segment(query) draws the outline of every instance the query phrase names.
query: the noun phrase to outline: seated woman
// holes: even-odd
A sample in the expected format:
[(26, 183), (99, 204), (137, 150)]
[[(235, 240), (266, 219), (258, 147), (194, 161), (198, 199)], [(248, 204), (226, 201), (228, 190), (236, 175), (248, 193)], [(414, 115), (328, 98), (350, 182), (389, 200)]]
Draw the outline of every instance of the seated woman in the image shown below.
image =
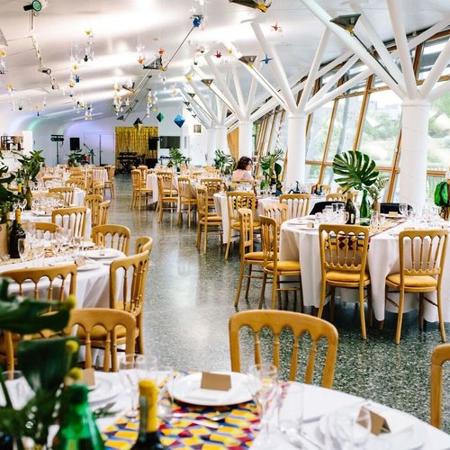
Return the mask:
[(244, 182), (253, 183), (254, 179), (251, 174), (252, 166), (252, 162), (251, 158), (247, 157), (241, 157), (238, 162), (236, 170), (232, 173), (232, 182)]

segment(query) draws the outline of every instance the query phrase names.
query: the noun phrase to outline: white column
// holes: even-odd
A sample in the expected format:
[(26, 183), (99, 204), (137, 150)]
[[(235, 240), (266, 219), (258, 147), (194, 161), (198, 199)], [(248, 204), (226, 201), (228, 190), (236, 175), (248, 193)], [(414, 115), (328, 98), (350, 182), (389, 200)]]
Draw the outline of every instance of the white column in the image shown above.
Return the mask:
[(287, 187), (293, 184), (298, 180), (301, 184), (305, 182), (306, 141), (306, 136), (307, 114), (289, 114), (287, 123), (288, 129), (288, 158), (286, 176)]
[(413, 206), (416, 211), (420, 213), (425, 203), (426, 197), (426, 182), (428, 139), (428, 129), (430, 106), (429, 102), (417, 99), (415, 100), (405, 100), (402, 105), (402, 130), (400, 168), (400, 183), (399, 196), (400, 202), (404, 202)]
[(206, 131), (206, 148), (204, 152), (206, 156), (206, 161), (203, 161), (203, 163), (211, 164), (213, 162), (215, 150), (217, 149), (216, 145), (217, 139), (217, 130), (214, 126), (213, 128), (207, 128)]
[(246, 156), (252, 158), (254, 153), (253, 138), (253, 122), (249, 121), (239, 121), (239, 157)]
[(221, 149), (224, 153), (228, 154), (230, 153), (228, 144), (228, 140), (227, 136), (228, 134), (227, 127), (223, 125), (218, 125), (220, 126), (216, 126), (216, 140), (215, 147), (213, 151), (214, 153), (216, 149)]

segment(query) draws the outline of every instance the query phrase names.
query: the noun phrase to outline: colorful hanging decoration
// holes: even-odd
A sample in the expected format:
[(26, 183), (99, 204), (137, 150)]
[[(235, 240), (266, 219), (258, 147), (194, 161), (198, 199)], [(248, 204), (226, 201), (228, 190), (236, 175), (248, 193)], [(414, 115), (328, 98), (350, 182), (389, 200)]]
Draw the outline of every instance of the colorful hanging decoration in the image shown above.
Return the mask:
[(181, 129), (185, 122), (185, 119), (181, 114), (177, 114), (175, 118), (174, 119), (174, 123)]
[(234, 3), (251, 8), (256, 9), (264, 13), (269, 9), (272, 3), (272, 0), (229, 0), (230, 3)]
[(137, 45), (137, 61), (139, 65), (144, 65), (145, 63), (146, 58), (145, 55), (145, 48), (143, 45), (139, 45), (138, 47)]
[(193, 21), (192, 22), (193, 27), (196, 28), (200, 27), (202, 23), (203, 19), (203, 16), (199, 14), (196, 14), (192, 16)]
[(159, 112), (156, 117), (158, 121), (158, 122), (162, 122), (163, 121), (165, 117), (163, 113), (161, 112)]
[(7, 53), (6, 46), (0, 46), (0, 75), (3, 75), (7, 73), (6, 60)]
[(215, 57), (219, 59), (222, 57), (222, 54), (218, 49), (215, 54)]
[(264, 59), (261, 60), (261, 62), (263, 62), (265, 64), (269, 64), (270, 60), (271, 62), (273, 58), (271, 58), (266, 54)]
[(271, 26), (272, 30), (275, 32), (281, 32), (282, 30), (281, 26), (280, 26), (277, 21), (275, 24)]
[(87, 42), (85, 46), (84, 59), (83, 57), (84, 62), (93, 61), (94, 57), (94, 37), (92, 29), (91, 30), (90, 28), (85, 30), (85, 34), (87, 37)]

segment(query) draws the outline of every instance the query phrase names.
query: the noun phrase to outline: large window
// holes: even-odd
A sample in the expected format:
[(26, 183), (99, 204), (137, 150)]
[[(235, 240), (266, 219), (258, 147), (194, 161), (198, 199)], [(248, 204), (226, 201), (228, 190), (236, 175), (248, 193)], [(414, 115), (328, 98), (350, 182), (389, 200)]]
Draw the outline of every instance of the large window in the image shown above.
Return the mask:
[(390, 90), (374, 92), (370, 95), (368, 108), (362, 134), (360, 150), (368, 154), (381, 166), (390, 166), (392, 163), (393, 154), (395, 150), (400, 128), (401, 106), (399, 98)]
[(323, 157), (324, 146), (328, 132), (331, 114), (333, 106), (333, 102), (330, 102), (313, 112), (312, 121), (308, 136), (307, 145), (307, 159), (321, 161)]
[(447, 94), (433, 102), (430, 115), (429, 124), (428, 168), (445, 170), (449, 167), (450, 161), (450, 93)]

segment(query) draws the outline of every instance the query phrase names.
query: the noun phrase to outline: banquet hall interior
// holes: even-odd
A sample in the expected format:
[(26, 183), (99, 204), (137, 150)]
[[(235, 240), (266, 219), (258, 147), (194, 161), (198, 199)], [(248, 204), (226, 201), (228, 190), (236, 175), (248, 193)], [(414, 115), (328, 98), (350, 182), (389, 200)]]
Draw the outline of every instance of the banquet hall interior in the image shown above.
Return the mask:
[(0, 417), (0, 448), (179, 449), (450, 449), (450, 374), (445, 364), (450, 358), (450, 243), (450, 1), (444, 0), (83, 0), (3, 0), (0, 17)]

